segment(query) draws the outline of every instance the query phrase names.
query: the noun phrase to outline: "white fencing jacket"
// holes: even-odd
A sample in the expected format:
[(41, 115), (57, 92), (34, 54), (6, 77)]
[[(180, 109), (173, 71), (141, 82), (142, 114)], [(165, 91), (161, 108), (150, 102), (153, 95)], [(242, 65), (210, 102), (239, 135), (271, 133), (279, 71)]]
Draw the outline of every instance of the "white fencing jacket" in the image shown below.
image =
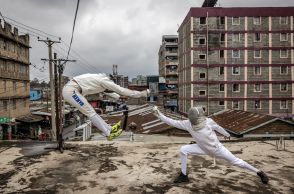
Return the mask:
[(160, 112), (158, 118), (167, 124), (176, 128), (184, 130), (189, 132), (201, 149), (205, 152), (210, 155), (214, 155), (216, 149), (222, 145), (219, 141), (216, 135), (215, 130), (221, 134), (227, 137), (230, 137), (230, 134), (226, 132), (223, 128), (216, 123), (216, 122), (209, 118), (206, 118), (206, 122), (201, 129), (194, 129), (189, 120), (174, 120), (165, 116), (161, 113)]
[(109, 90), (114, 92), (120, 95), (136, 98), (145, 97), (147, 97), (147, 91), (143, 91), (141, 92), (128, 89), (121, 87), (113, 82), (114, 81), (110, 80), (108, 76), (104, 74), (82, 74), (84, 75), (80, 75), (73, 78), (78, 84), (81, 87), (83, 96), (84, 95), (95, 94), (103, 92), (106, 90)]

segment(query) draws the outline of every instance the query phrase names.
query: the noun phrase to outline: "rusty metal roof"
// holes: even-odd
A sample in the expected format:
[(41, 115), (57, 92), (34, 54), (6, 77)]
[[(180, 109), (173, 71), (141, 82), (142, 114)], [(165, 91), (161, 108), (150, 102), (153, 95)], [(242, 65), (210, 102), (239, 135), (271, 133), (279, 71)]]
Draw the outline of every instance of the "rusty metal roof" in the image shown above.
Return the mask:
[[(127, 125), (128, 125), (133, 122), (136, 123), (137, 127), (136, 132), (139, 133), (151, 134), (154, 133), (160, 133), (168, 131), (175, 128), (157, 120), (159, 119), (151, 113), (153, 112), (151, 111), (152, 107), (148, 105), (144, 105), (137, 108), (130, 110), (129, 111), (129, 115)], [(102, 117), (107, 120), (108, 124), (113, 124), (123, 119), (123, 115), (121, 114), (117, 115), (119, 114), (112, 115), (108, 114), (110, 115), (103, 115)], [(181, 119), (181, 116), (179, 115), (162, 111), (165, 115), (169, 116), (176, 119)], [(186, 133), (185, 130), (184, 133)]]
[(211, 118), (221, 126), (231, 132), (235, 134), (240, 135), (255, 129), (259, 127), (274, 121), (279, 120), (283, 120), (273, 116), (255, 113), (239, 110), (232, 110), (228, 109), (230, 110), (225, 110), (215, 114), (215, 115), (211, 116)]

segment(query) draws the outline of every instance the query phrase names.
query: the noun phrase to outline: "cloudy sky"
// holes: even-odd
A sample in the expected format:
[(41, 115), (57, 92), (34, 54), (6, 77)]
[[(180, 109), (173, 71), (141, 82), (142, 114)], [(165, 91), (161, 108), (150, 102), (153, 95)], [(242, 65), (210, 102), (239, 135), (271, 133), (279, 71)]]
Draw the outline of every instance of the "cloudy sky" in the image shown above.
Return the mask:
[[(77, 75), (84, 73), (97, 73), (101, 72), (108, 73), (112, 73), (112, 64), (117, 64), (119, 74), (127, 75), (131, 78), (137, 75), (158, 75), (158, 52), (162, 35), (167, 34), (177, 34), (178, 25), (180, 25), (191, 7), (201, 7), (203, 0), (80, 0), (80, 4), (70, 58), (78, 61), (75, 63), (68, 63), (66, 67), (65, 74), (71, 77)], [(31, 41), (30, 59), (32, 64), (35, 64), (37, 68), (31, 68), (31, 79), (36, 78), (48, 80), (48, 65), (41, 61), (41, 58), (48, 58), (48, 50), (45, 44), (37, 41), (37, 35), (44, 39), (47, 36), (53, 40), (57, 40), (57, 36), (62, 38), (62, 43), (54, 45), (54, 51), (58, 53), (58, 57), (65, 57), (70, 39), (76, 4), (77, 0), (0, 0), (0, 11), (12, 25), (18, 25), (20, 33), (29, 33)], [(294, 6), (294, 0), (219, 0), (218, 6), (226, 7), (279, 6)], [(29, 29), (9, 19), (13, 19), (17, 21), (55, 36), (50, 36), (38, 31)], [(40, 70), (44, 65), (45, 71)]]

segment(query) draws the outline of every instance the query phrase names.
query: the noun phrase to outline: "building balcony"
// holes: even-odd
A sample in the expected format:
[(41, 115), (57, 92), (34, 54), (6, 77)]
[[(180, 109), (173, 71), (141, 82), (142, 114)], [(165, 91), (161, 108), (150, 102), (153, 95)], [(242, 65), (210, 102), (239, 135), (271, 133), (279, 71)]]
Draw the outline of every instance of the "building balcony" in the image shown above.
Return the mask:
[(166, 75), (177, 76), (178, 74), (178, 72), (176, 71), (168, 71), (167, 69), (166, 74)]
[(178, 90), (177, 89), (175, 90), (167, 90), (167, 94), (178, 94)]
[(166, 84), (178, 84), (178, 80), (166, 80)]
[(176, 42), (165, 42), (165, 45), (168, 46), (178, 46), (178, 43)]
[(165, 54), (167, 56), (178, 56), (178, 52), (176, 51), (166, 51)]
[(168, 66), (166, 65), (171, 66), (178, 66), (178, 61), (172, 61), (166, 60), (165, 65)]

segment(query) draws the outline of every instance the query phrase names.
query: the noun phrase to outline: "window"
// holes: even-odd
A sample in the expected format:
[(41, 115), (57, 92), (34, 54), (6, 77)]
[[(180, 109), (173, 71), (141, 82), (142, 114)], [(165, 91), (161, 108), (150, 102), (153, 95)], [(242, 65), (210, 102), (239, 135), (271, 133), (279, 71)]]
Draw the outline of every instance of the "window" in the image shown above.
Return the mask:
[(286, 92), (288, 89), (288, 84), (287, 83), (284, 83), (280, 84), (280, 91), (282, 92)]
[(288, 50), (284, 49), (280, 50), (280, 58), (288, 58)]
[(224, 67), (219, 67), (219, 75), (224, 75)]
[(219, 106), (224, 106), (224, 101), (219, 101)]
[(13, 109), (16, 109), (16, 100), (14, 98), (13, 103)]
[(7, 43), (4, 39), (3, 45), (3, 49), (6, 50), (7, 48)]
[(232, 25), (240, 25), (240, 18), (238, 17), (233, 17), (232, 20)]
[(219, 90), (220, 92), (224, 92), (224, 84), (219, 84)]
[(280, 17), (280, 24), (288, 24), (288, 17)]
[(204, 60), (206, 59), (206, 54), (199, 54), (199, 59)]
[(232, 104), (232, 108), (236, 110), (239, 110), (239, 101), (233, 101)]
[(16, 83), (17, 82), (13, 81), (13, 90), (16, 91)]
[(240, 73), (240, 67), (232, 67), (232, 74), (235, 75), (239, 75)]
[(206, 24), (206, 17), (200, 17), (200, 24)]
[(288, 39), (288, 34), (286, 33), (280, 33), (280, 41), (287, 41)]
[(261, 92), (261, 84), (254, 84), (254, 92)]
[(204, 90), (200, 90), (199, 93), (200, 96), (205, 96), (206, 95), (206, 91)]
[(287, 109), (288, 107), (288, 101), (286, 100), (281, 100), (280, 103), (280, 109)]
[(220, 35), (220, 41), (223, 42), (225, 41), (225, 35), (226, 34), (222, 33)]
[(6, 84), (6, 80), (3, 80), (3, 89), (5, 93), (7, 89)]
[(240, 33), (233, 33), (232, 36), (232, 41), (235, 42), (240, 42)]
[(4, 99), (3, 104), (4, 111), (7, 111), (8, 109), (8, 104), (6, 99), (5, 101)]
[(224, 25), (225, 23), (225, 17), (219, 17), (219, 24)]
[(240, 84), (233, 84), (233, 92), (239, 92), (240, 90)]
[(199, 44), (201, 45), (205, 45), (206, 43), (206, 39), (204, 38), (199, 38)]
[(280, 66), (280, 73), (281, 75), (288, 74), (288, 67), (286, 66)]
[(27, 106), (27, 102), (26, 99), (23, 99), (23, 107), (26, 107)]
[(224, 50), (220, 50), (219, 52), (219, 56), (220, 58), (224, 58)]
[(261, 50), (254, 50), (254, 58), (261, 58)]
[(23, 82), (24, 86), (24, 91), (27, 91), (28, 87), (27, 89), (28, 83), (25, 81)]
[(257, 32), (256, 34), (255, 32), (255, 36), (254, 41), (256, 42), (260, 42), (261, 40), (261, 34)]
[(255, 100), (255, 109), (261, 109), (261, 104), (260, 100)]
[(206, 74), (204, 73), (200, 73), (199, 76), (200, 79), (202, 79), (206, 78)]
[(232, 53), (232, 58), (240, 58), (240, 50), (233, 50)]
[(254, 69), (254, 75), (261, 75), (261, 67), (259, 66), (255, 66)]
[(253, 17), (253, 21), (254, 25), (260, 25), (261, 23), (261, 17)]

